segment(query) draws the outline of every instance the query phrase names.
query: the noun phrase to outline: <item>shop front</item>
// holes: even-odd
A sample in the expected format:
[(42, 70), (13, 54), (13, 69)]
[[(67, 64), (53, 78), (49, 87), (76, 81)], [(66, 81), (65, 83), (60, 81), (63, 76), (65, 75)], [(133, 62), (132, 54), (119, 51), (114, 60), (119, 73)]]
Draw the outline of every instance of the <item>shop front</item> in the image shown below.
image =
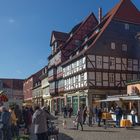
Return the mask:
[(56, 112), (57, 113), (61, 113), (63, 108), (65, 104), (65, 99), (63, 95), (62, 97), (60, 96), (58, 97), (53, 97), (51, 101), (51, 105), (52, 111)]
[[(136, 110), (135, 118), (135, 122), (138, 123), (139, 123), (140, 113), (140, 96), (136, 95), (129, 95), (125, 94), (127, 95), (120, 95), (112, 96), (108, 96), (106, 99), (98, 101), (101, 103), (99, 104), (105, 104), (105, 107), (109, 110), (107, 111), (112, 113), (112, 118), (115, 122), (116, 120), (115, 108), (118, 106), (122, 109), (122, 119), (126, 119), (130, 121), (132, 124), (132, 116), (131, 112), (133, 108), (134, 109)], [(114, 110), (113, 112), (111, 109), (112, 107)]]
[(68, 108), (71, 107), (73, 108), (73, 115), (76, 115), (79, 108), (80, 107), (85, 108), (83, 107), (88, 106), (88, 97), (87, 92), (85, 89), (84, 91), (80, 91), (72, 93), (69, 93), (65, 95), (66, 97), (66, 101), (67, 99), (66, 104)]

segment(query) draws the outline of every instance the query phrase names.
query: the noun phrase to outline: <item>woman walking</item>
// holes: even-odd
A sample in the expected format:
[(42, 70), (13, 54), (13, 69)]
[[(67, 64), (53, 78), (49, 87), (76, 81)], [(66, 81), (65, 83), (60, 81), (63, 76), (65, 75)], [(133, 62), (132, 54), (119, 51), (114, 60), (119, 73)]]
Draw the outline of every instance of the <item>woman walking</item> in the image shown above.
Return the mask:
[(83, 123), (84, 125), (86, 120), (87, 114), (87, 107), (86, 105), (83, 111)]
[(81, 125), (81, 129), (83, 132), (83, 112), (81, 108), (82, 107), (80, 107), (77, 113), (76, 122), (77, 120), (77, 131), (79, 127), (79, 123)]

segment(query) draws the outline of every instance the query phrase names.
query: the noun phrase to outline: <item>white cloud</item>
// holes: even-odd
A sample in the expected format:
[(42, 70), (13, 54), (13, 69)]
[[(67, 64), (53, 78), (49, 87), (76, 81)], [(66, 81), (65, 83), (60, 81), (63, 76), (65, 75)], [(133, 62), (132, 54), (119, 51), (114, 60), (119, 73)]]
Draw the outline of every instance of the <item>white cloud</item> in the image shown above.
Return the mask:
[(10, 23), (14, 23), (16, 21), (12, 18), (11, 18), (7, 21)]

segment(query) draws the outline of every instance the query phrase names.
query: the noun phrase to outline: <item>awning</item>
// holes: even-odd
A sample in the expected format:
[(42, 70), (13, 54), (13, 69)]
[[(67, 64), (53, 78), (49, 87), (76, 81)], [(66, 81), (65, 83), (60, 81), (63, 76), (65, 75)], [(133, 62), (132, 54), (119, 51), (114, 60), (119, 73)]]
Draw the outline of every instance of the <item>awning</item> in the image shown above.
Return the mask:
[(104, 102), (115, 101), (119, 101), (120, 99), (120, 97), (115, 97), (111, 96), (113, 97), (108, 97), (108, 98), (103, 100), (99, 100), (100, 102)]
[(127, 101), (131, 101), (140, 100), (140, 96), (136, 96), (138, 95), (134, 96), (111, 96), (107, 97), (107, 99), (102, 100), (98, 100), (101, 102), (105, 102), (118, 101), (123, 100)]
[(122, 100), (129, 100), (127, 101), (136, 100), (140, 100), (140, 96), (128, 96), (124, 97), (121, 97)]

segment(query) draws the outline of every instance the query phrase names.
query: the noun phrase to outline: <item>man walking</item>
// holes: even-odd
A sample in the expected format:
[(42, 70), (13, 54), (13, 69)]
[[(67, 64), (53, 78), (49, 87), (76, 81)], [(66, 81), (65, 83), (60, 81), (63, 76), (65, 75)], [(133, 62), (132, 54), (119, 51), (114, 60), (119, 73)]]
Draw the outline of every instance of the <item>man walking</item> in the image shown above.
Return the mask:
[(2, 131), (3, 135), (3, 140), (12, 140), (11, 135), (12, 137), (11, 132), (11, 116), (10, 112), (6, 109), (7, 108), (3, 106), (2, 108), (1, 106), (1, 113), (2, 111), (1, 116), (1, 120), (0, 120), (3, 125)]
[(38, 105), (36, 108), (35, 106), (35, 111), (32, 118), (32, 122), (34, 126), (34, 133), (36, 134), (37, 138), (37, 140), (48, 140), (47, 131), (47, 116), (45, 112), (46, 111), (44, 111), (41, 109), (40, 108)]

